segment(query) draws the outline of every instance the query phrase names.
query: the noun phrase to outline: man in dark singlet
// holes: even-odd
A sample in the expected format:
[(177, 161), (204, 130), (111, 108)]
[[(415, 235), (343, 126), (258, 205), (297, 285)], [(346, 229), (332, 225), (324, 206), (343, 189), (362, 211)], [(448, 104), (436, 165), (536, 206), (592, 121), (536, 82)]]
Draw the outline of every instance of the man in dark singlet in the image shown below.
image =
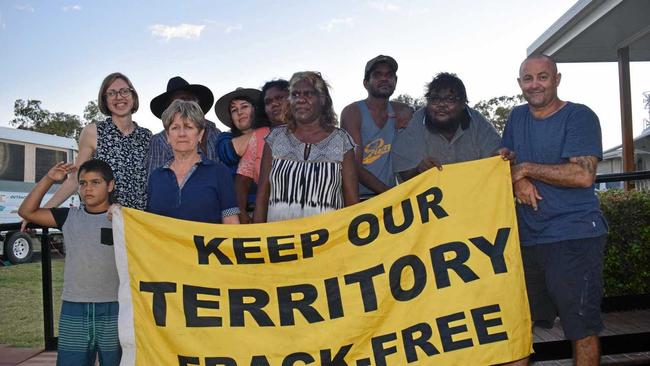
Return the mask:
[(399, 64), (390, 56), (380, 55), (367, 62), (364, 74), (363, 84), (368, 94), (367, 98), (350, 104), (344, 108), (341, 114), (341, 126), (351, 135), (358, 147), (355, 152), (359, 179), (359, 195), (362, 200), (370, 198), (393, 187), (396, 183), (390, 154), (393, 142), (399, 128), (403, 128), (412, 116), (412, 110), (408, 105), (398, 102), (388, 102), (395, 89), (397, 80), (396, 72)]

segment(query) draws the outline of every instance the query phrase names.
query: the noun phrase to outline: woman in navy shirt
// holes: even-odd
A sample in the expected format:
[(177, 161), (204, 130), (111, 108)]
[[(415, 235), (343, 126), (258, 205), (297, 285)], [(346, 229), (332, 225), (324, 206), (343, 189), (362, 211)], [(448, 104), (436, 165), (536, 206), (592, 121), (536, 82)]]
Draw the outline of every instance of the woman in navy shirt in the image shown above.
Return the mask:
[(147, 211), (156, 214), (186, 220), (210, 223), (239, 224), (239, 210), (235, 197), (231, 174), (223, 164), (209, 160), (198, 153), (198, 147), (205, 129), (205, 121), (203, 112), (197, 102), (176, 100), (162, 113), (162, 120), (174, 157), (162, 167), (153, 171), (149, 179)]

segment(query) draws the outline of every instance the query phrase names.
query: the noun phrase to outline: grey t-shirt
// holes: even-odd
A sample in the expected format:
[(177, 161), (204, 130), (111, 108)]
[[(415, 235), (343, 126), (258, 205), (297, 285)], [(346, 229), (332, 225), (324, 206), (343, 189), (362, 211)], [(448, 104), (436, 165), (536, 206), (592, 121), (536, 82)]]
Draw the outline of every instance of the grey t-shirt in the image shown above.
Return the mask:
[(429, 156), (437, 160), (442, 164), (449, 164), (480, 159), (493, 156), (496, 152), (500, 145), (500, 137), (492, 125), (477, 111), (468, 107), (466, 111), (470, 117), (466, 126), (459, 126), (451, 142), (440, 134), (428, 128), (425, 124), (426, 106), (415, 112), (407, 127), (397, 135), (392, 148), (393, 169), (397, 173), (415, 168), (424, 157)]
[(58, 227), (63, 231), (66, 256), (64, 270), (64, 281), (62, 295), (63, 300), (73, 302), (108, 302), (117, 301), (118, 295), (119, 280), (116, 268), (114, 251), (112, 240), (112, 226), (105, 212), (92, 214), (81, 208), (54, 208), (50, 209)]

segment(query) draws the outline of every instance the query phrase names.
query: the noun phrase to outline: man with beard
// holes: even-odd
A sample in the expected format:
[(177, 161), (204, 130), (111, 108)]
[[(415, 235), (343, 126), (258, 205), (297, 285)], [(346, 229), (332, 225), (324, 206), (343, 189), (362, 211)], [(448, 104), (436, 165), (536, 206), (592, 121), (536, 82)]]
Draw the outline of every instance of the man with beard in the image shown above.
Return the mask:
[(500, 137), (492, 125), (477, 111), (467, 106), (467, 96), (464, 84), (454, 73), (438, 73), (427, 86), (426, 98), (428, 104), (414, 113), (413, 117), (404, 131), (397, 135), (392, 151), (392, 155), (394, 170), (402, 180), (407, 180), (435, 166), (440, 169), (443, 164), (448, 164), (479, 159), (495, 155), (500, 145)]
[(595, 113), (585, 105), (563, 101), (556, 95), (561, 78), (554, 60), (547, 55), (532, 55), (521, 63), (518, 82), (527, 104), (513, 108), (504, 131), (502, 155), (507, 155), (514, 150), (517, 159), (511, 169), (514, 190), (525, 277), (532, 318), (536, 326), (551, 328), (558, 314), (566, 338), (572, 341), (574, 361), (575, 365), (598, 365), (600, 358), (598, 333), (604, 329), (600, 308), (603, 292), (603, 254), (607, 236), (607, 225), (600, 209), (594, 186), (598, 161), (602, 159), (602, 141), (599, 120)]
[(398, 102), (388, 102), (395, 89), (397, 80), (396, 72), (398, 68), (397, 62), (390, 56), (380, 55), (367, 62), (365, 69), (363, 84), (368, 93), (367, 99), (352, 103), (344, 108), (341, 115), (341, 127), (349, 133), (359, 147), (355, 151), (359, 181), (359, 194), (361, 201), (370, 198), (389, 189), (395, 185), (396, 181), (392, 165), (390, 151), (398, 129), (402, 127), (409, 121), (412, 115), (412, 110), (408, 105)]

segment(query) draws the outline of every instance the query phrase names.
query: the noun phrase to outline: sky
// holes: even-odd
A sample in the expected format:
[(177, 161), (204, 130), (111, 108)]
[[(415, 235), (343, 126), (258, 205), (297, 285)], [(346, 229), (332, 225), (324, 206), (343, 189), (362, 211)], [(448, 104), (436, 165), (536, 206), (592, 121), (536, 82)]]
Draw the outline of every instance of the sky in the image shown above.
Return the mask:
[[(419, 97), (423, 95), (424, 85), (440, 71), (454, 72), (465, 82), (471, 104), (498, 96), (520, 93), (516, 80), (519, 65), (525, 56), (527, 47), (576, 2), (571, 0), (524, 1), (516, 0), (473, 1), (469, 0), (443, 1), (337, 1), (205, 1), (201, 0), (29, 1), (0, 0), (0, 126), (9, 126), (15, 99), (34, 99), (42, 101), (42, 107), (52, 112), (64, 112), (81, 116), (87, 102), (96, 99), (101, 80), (111, 72), (120, 71), (131, 79), (140, 97), (140, 109), (132, 118), (155, 133), (162, 130), (162, 124), (149, 110), (149, 100), (164, 92), (169, 78), (179, 75), (191, 83), (209, 86), (216, 98), (238, 87), (261, 87), (267, 80), (290, 77), (294, 71), (319, 70), (332, 87), (332, 95), (337, 113), (347, 104), (367, 97), (362, 82), (365, 62), (379, 54), (392, 55), (399, 64), (396, 96), (404, 93)], [(560, 98), (589, 105), (600, 117), (605, 148), (621, 144), (617, 65), (613, 63), (559, 64), (563, 76), (559, 91)], [(642, 92), (650, 90), (650, 62), (631, 64), (631, 79), (634, 135), (641, 133), (649, 112), (644, 109)], [(217, 122), (213, 108), (205, 117)]]

